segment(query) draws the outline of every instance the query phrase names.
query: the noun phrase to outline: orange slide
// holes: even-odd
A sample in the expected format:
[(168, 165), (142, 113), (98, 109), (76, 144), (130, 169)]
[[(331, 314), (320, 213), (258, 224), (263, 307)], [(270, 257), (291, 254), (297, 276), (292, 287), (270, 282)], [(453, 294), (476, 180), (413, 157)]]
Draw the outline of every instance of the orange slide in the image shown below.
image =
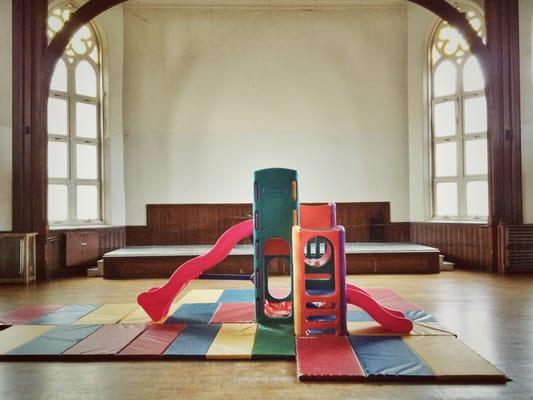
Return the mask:
[(157, 321), (166, 316), (174, 299), (187, 284), (191, 280), (198, 278), (202, 272), (215, 266), (225, 259), (238, 242), (252, 235), (253, 231), (253, 220), (250, 219), (237, 224), (225, 231), (210, 250), (204, 254), (187, 261), (178, 268), (164, 285), (157, 288), (153, 288), (146, 292), (141, 293), (137, 299), (139, 305), (143, 308), (153, 321)]

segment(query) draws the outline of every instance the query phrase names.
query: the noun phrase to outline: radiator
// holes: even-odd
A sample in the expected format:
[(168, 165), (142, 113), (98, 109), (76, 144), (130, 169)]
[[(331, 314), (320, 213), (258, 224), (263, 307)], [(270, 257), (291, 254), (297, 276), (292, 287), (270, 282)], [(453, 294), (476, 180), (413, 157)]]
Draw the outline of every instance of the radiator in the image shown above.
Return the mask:
[(27, 284), (35, 280), (36, 275), (35, 256), (35, 238), (36, 234), (14, 234), (8, 233), (6, 234), (0, 234), (0, 283), (23, 283)]
[(501, 252), (500, 266), (500, 270), (512, 272), (517, 271), (533, 271), (533, 225), (512, 225), (499, 227), (500, 243), (502, 243), (503, 248)]

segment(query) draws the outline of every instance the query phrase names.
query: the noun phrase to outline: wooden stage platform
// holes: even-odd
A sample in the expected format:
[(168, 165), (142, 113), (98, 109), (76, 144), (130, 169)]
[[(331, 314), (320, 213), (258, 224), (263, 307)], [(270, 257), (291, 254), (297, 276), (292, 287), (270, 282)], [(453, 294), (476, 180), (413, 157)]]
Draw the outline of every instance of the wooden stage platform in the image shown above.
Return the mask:
[[(392, 274), (397, 273), (439, 273), (439, 250), (431, 247), (408, 243), (346, 243), (347, 274), (374, 273)], [(111, 279), (162, 278), (168, 278), (183, 262), (209, 251), (211, 245), (168, 245), (166, 246), (131, 246), (119, 249), (105, 254), (103, 258), (104, 262), (104, 278)], [(212, 269), (208, 273), (243, 274), (251, 274), (253, 267), (253, 250), (251, 244), (237, 245), (223, 262)], [(272, 274), (282, 274), (287, 273), (286, 266), (280, 265)]]

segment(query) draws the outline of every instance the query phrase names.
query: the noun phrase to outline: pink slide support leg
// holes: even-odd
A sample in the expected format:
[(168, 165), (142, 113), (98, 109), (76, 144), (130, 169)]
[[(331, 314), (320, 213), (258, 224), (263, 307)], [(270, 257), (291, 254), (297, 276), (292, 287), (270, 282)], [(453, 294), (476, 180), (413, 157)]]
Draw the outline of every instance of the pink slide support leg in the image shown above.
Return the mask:
[(363, 289), (353, 285), (347, 284), (346, 287), (347, 302), (359, 307), (365, 311), (378, 323), (389, 330), (394, 333), (409, 333), (413, 328), (412, 322), (406, 318), (402, 312), (382, 306), (367, 292)]
[(211, 268), (224, 260), (238, 242), (250, 236), (253, 232), (253, 220), (249, 219), (233, 226), (224, 232), (209, 252), (187, 261), (178, 268), (164, 285), (158, 288), (152, 288), (147, 291), (140, 294), (137, 299), (139, 305), (143, 308), (153, 321), (157, 321), (166, 316), (174, 299), (186, 285), (189, 281), (197, 278), (202, 272)]

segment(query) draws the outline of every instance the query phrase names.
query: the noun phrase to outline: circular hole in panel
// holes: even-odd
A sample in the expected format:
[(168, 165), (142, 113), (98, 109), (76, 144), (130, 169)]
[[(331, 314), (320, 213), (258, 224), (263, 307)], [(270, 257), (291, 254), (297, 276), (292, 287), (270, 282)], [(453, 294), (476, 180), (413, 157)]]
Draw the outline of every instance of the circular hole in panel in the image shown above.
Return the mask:
[(332, 255), (332, 251), (333, 247), (330, 241), (323, 237), (317, 236), (310, 239), (306, 242), (305, 249), (305, 259), (304, 261), (307, 266), (318, 268), (322, 267), (327, 264), (330, 260)]

